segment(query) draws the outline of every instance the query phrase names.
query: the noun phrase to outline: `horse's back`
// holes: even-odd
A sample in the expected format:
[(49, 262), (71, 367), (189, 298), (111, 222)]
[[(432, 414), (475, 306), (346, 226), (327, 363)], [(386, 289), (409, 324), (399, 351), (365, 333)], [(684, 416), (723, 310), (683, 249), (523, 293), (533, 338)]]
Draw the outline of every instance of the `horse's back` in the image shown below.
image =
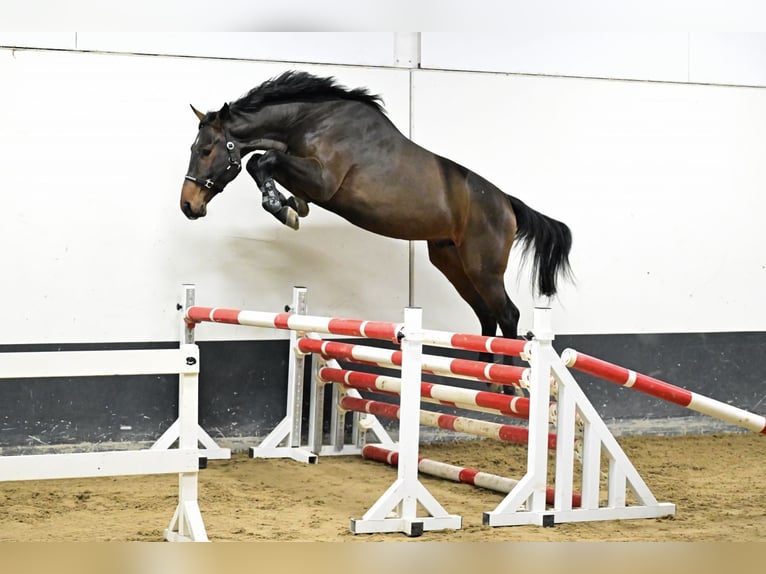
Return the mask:
[(341, 183), (338, 190), (329, 201), (321, 205), (359, 226), (379, 234), (402, 239), (445, 240), (461, 241), (469, 225), (489, 227), (496, 233), (513, 233), (513, 215), (506, 195), (488, 180), (456, 162), (438, 155), (410, 140), (379, 110), (360, 102), (342, 102), (328, 108), (321, 122), (327, 129), (311, 131), (313, 150), (325, 169), (335, 170), (335, 175)]

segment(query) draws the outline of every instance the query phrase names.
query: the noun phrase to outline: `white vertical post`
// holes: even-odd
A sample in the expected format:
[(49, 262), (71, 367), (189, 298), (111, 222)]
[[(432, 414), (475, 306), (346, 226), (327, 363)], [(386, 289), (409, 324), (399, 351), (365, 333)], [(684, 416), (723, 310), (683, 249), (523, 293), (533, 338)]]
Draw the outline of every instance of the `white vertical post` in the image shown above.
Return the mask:
[(322, 449), (323, 440), (325, 390), (326, 385), (319, 380), (318, 372), (321, 367), (320, 361), (321, 357), (317, 355), (312, 358), (312, 370), (310, 388), (310, 407), (308, 437), (308, 448), (314, 453), (319, 454)]
[[(177, 426), (178, 430), (178, 449), (182, 451), (198, 451), (199, 367), (199, 350), (194, 341), (194, 332), (185, 322), (185, 309), (194, 304), (195, 294), (195, 286), (191, 284), (183, 284), (182, 289), (181, 344), (185, 365), (197, 367), (191, 372), (183, 372), (185, 368), (179, 364), (179, 390)], [(198, 503), (198, 472), (179, 472), (179, 494), (178, 506), (168, 528), (165, 531), (165, 538), (170, 541), (204, 541), (208, 540)]]
[[(194, 284), (182, 284), (181, 299), (176, 310), (181, 311), (181, 319), (179, 323), (180, 332), (179, 339), (181, 345), (195, 344), (195, 329), (188, 324), (185, 319), (187, 309), (195, 304), (196, 289)], [(220, 447), (210, 435), (198, 424), (197, 433), (197, 438), (207, 459), (230, 459), (231, 455), (230, 449)], [(180, 437), (179, 420), (176, 420), (151, 447), (152, 450), (166, 450), (171, 448)], [(179, 385), (179, 406), (181, 403), (181, 385)]]
[(420, 418), (420, 390), (422, 355), (422, 308), (408, 307), (404, 313), (404, 322), (405, 336), (401, 343), (402, 357), (400, 407), (398, 479), (404, 484), (404, 496), (402, 501), (401, 516), (407, 518), (416, 518), (417, 491)]
[[(292, 418), (292, 426), (287, 442), (287, 446), (295, 448), (301, 446), (303, 393), (304, 385), (304, 357), (293, 351), (290, 355), (288, 371), (287, 415)], [(304, 316), (307, 312), (307, 288), (296, 286), (293, 289), (291, 311)], [(297, 340), (303, 334), (291, 329), (290, 334), (290, 349), (297, 349)]]
[[(303, 355), (297, 352), (297, 339), (304, 334), (290, 329), (286, 410), (285, 416), (275, 428), (263, 439), (257, 447), (250, 447), (249, 452), (251, 458), (291, 458), (296, 461), (308, 463), (317, 463), (317, 455), (301, 446), (302, 432), (302, 416), (305, 360)], [(289, 310), (294, 313), (301, 315), (305, 315), (307, 311), (307, 288), (296, 286), (293, 289), (292, 301)]]
[(538, 524), (545, 521), (548, 451), (548, 434), (551, 368), (550, 355), (553, 351), (551, 342), (554, 338), (551, 325), (550, 308), (535, 308), (533, 319), (534, 339), (527, 344), (525, 350), (530, 356), (531, 365), (529, 382), (530, 386), (529, 421), (527, 472), (512, 490), (494, 510), (483, 514), (483, 524), (493, 526), (502, 526), (522, 524)]
[(582, 479), (581, 498), (581, 508), (586, 509), (595, 509), (599, 507), (601, 464), (601, 441), (595, 428), (587, 421), (585, 421), (583, 431)]
[[(403, 338), (401, 342), (402, 356), (399, 419), (399, 460), (396, 480), (365, 514), (361, 520), (351, 519), (351, 529), (353, 533), (394, 532), (401, 531), (410, 536), (418, 536), (427, 530), (460, 529), (462, 521), (461, 516), (449, 514), (418, 480), (418, 462), (420, 419), (420, 385), (422, 373), (422, 312), (421, 308), (407, 307), (404, 313)], [(417, 516), (418, 502), (430, 516)]]
[[(193, 541), (204, 541), (208, 540), (198, 504), (198, 472), (193, 472), (179, 473), (179, 507), (177, 513), (177, 535), (170, 534), (167, 539), (187, 539)], [(179, 450), (196, 450), (198, 446), (197, 432), (198, 406), (198, 373), (179, 375), (180, 396), (179, 409)], [(199, 354), (196, 345), (182, 345), (187, 354), (187, 365), (191, 361), (199, 362)]]
[(182, 345), (185, 344), (194, 344), (195, 342), (194, 328), (189, 326), (185, 319), (186, 309), (195, 305), (196, 288), (195, 284), (182, 284), (180, 308), (177, 310), (182, 311), (182, 318), (180, 322), (180, 335), (179, 339)]
[(558, 412), (556, 433), (557, 441), (557, 446), (555, 454), (555, 500), (554, 505), (555, 509), (568, 511), (572, 509), (573, 484), (575, 449), (576, 404), (575, 398), (566, 385), (558, 385)]
[[(342, 411), (338, 408), (333, 408), (331, 412), (330, 429), (330, 445), (332, 450), (337, 453), (343, 452), (345, 439), (345, 428), (346, 412)], [(342, 397), (345, 393), (340, 386), (333, 384), (331, 390), (331, 400), (333, 405), (339, 405)]]
[(535, 307), (533, 317), (533, 330), (535, 337), (531, 344), (532, 359), (530, 377), (530, 405), (529, 428), (528, 470), (535, 476), (528, 510), (535, 512), (544, 512), (546, 507), (546, 496), (548, 452), (548, 414), (550, 398), (550, 384), (551, 370), (544, 351), (550, 348), (554, 337), (551, 322), (551, 309)]

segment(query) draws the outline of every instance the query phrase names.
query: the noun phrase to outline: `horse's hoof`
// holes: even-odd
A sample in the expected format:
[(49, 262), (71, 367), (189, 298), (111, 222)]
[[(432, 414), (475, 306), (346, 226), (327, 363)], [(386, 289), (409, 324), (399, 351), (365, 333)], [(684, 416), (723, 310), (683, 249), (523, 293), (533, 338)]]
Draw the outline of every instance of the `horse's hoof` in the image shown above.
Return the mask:
[(292, 207), (297, 212), (298, 216), (302, 218), (307, 216), (309, 213), (309, 206), (307, 202), (295, 196), (291, 196), (287, 202), (288, 206)]
[(285, 217), (285, 225), (295, 230), (299, 230), (299, 218), (298, 213), (293, 209), (287, 206)]

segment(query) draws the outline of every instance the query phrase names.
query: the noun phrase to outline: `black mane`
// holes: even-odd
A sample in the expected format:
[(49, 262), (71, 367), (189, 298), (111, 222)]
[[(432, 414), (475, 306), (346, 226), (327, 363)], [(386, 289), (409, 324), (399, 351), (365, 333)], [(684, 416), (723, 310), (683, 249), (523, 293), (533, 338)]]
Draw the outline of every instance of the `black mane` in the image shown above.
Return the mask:
[(334, 77), (318, 77), (306, 72), (296, 71), (288, 71), (277, 77), (266, 81), (250, 91), (243, 97), (231, 103), (231, 108), (236, 111), (253, 112), (268, 104), (296, 102), (315, 102), (341, 99), (358, 101), (374, 107), (380, 111), (384, 111), (382, 107), (382, 98), (378, 95), (370, 94), (366, 88), (358, 88), (350, 90), (338, 84)]

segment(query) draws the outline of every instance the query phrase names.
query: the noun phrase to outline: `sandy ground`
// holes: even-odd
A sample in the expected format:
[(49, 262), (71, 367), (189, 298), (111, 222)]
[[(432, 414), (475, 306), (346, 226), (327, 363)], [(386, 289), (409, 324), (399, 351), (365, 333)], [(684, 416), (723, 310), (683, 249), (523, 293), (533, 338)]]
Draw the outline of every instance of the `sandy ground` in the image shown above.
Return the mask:
[[(676, 503), (678, 513), (671, 518), (568, 524), (547, 528), (531, 526), (496, 528), (481, 526), (482, 512), (492, 510), (502, 499), (502, 494), (424, 476), (421, 482), (449, 512), (463, 516), (463, 529), (456, 531), (426, 532), (421, 538), (408, 538), (404, 534), (352, 535), (349, 529), (349, 518), (360, 518), (394, 480), (397, 472), (389, 466), (352, 457), (324, 457), (314, 466), (283, 460), (255, 460), (238, 453), (231, 461), (212, 461), (200, 475), (200, 505), (211, 541), (434, 541), (766, 541), (766, 437), (750, 433), (675, 437), (623, 437), (618, 440), (659, 501)], [(172, 475), (0, 483), (0, 541), (160, 541), (175, 507), (177, 477)], [(520, 479), (527, 458), (524, 448), (485, 440), (423, 446), (421, 455)]]

